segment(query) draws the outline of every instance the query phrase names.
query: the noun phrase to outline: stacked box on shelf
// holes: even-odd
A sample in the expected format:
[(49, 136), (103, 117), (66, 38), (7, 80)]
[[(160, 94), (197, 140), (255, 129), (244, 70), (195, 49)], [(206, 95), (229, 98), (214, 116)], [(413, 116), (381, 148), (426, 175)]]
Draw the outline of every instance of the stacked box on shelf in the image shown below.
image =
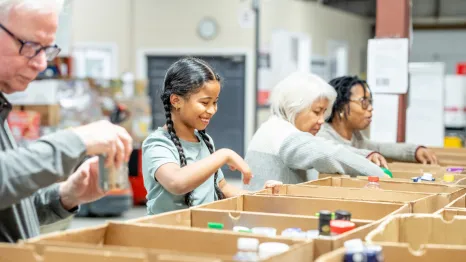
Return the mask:
[(197, 256), (188, 256), (180, 254), (168, 253), (161, 253), (153, 251), (125, 250), (114, 249), (110, 250), (102, 248), (86, 248), (55, 246), (45, 246), (37, 245), (38, 249), (31, 245), (0, 244), (0, 261), (42, 262), (61, 262), (66, 260), (68, 262), (80, 262), (84, 261), (89, 262), (176, 262), (221, 262), (220, 259)]
[[(409, 204), (411, 213), (434, 213), (448, 204), (448, 198), (446, 195), (426, 193), (407, 192), (403, 192), (387, 190), (379, 190), (376, 195), (372, 189), (356, 188), (332, 187), (326, 187), (307, 185), (282, 185), (278, 194), (284, 196), (306, 197), (336, 199), (355, 200), (400, 203), (405, 203)], [(273, 194), (271, 189), (266, 189), (256, 193), (256, 195), (271, 195)]]
[[(466, 193), (466, 187), (462, 186), (454, 185), (446, 185), (429, 183), (417, 182), (408, 182), (389, 180), (380, 180), (379, 183), (381, 190), (389, 190), (407, 192), (429, 193), (438, 194), (444, 195), (448, 200), (449, 203), (462, 195)], [(358, 179), (343, 177), (330, 177), (307, 182), (300, 184), (301, 185), (311, 185), (333, 187), (360, 188), (364, 188), (367, 184), (367, 179)]]
[[(92, 250), (99, 249), (110, 251), (116, 250), (147, 253), (149, 251), (155, 251), (164, 254), (171, 254), (188, 256), (199, 256), (219, 259), (223, 261), (232, 261), (237, 249), (237, 239), (246, 236), (242, 233), (191, 228), (174, 227), (150, 224), (114, 222), (109, 222), (104, 225), (49, 234), (30, 239), (22, 242), (23, 245), (32, 246), (39, 250), (43, 247), (57, 247), (76, 248)], [(290, 246), (289, 251), (260, 261), (313, 261), (313, 251), (314, 243), (310, 241), (259, 236), (254, 236), (260, 243), (269, 242), (280, 242)]]

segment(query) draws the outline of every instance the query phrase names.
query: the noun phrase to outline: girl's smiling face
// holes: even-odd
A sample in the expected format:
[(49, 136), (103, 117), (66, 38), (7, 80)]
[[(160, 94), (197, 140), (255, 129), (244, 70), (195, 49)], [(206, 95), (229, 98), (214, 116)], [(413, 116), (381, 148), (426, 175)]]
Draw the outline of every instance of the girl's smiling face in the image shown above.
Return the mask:
[(217, 111), (217, 105), (221, 88), (219, 81), (207, 81), (197, 92), (191, 94), (185, 98), (174, 95), (171, 96), (172, 103), (178, 112), (179, 119), (187, 128), (191, 129), (202, 130), (206, 129), (210, 122), (210, 121)]

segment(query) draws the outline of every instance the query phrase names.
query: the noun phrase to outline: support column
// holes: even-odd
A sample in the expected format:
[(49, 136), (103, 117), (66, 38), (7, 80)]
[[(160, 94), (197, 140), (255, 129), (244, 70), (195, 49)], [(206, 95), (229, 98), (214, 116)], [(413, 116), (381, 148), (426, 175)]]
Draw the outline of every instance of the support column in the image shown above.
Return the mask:
[[(377, 0), (376, 11), (376, 38), (410, 38), (410, 9), (411, 7), (410, 0)], [(406, 126), (407, 93), (399, 95), (397, 134), (397, 142), (405, 142)]]

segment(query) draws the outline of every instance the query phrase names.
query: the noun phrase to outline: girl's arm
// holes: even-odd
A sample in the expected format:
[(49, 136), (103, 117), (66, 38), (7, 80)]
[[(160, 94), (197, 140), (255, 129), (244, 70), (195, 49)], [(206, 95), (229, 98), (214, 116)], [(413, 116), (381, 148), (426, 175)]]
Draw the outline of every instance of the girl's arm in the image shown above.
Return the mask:
[(178, 164), (172, 163), (168, 163), (161, 166), (155, 173), (155, 179), (167, 190), (171, 193), (177, 195), (183, 195), (192, 191), (203, 183), (221, 167), (225, 164), (233, 167), (242, 173), (244, 182), (248, 183), (251, 178), (251, 174), (249, 168), (245, 168), (237, 162), (234, 152), (228, 149), (220, 149), (209, 156), (201, 160), (181, 168)]
[[(237, 196), (245, 194), (251, 193), (251, 191), (240, 189), (232, 185), (227, 183), (225, 179), (221, 179), (223, 180), (219, 181), (219, 186), (226, 198), (234, 197)], [(270, 180), (265, 182), (264, 189), (270, 188), (274, 188), (272, 190), (274, 194), (278, 194), (279, 192), (280, 185), (282, 185), (282, 182)]]

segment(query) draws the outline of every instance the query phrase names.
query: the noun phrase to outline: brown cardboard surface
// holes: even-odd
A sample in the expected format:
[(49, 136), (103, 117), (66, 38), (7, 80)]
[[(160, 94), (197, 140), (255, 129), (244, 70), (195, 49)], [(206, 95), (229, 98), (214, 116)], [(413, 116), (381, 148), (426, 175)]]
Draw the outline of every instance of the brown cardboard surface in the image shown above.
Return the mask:
[(465, 194), (454, 200), (445, 207), (447, 208), (466, 208), (466, 194)]
[[(435, 262), (442, 261), (446, 259), (450, 262), (464, 262), (466, 255), (466, 247), (454, 246), (456, 247), (446, 247), (448, 246), (441, 247), (428, 245), (424, 246), (421, 251), (417, 252), (410, 250), (408, 245), (404, 244), (393, 244), (386, 243), (382, 244), (384, 259), (385, 262), (402, 262), (406, 261), (413, 262)], [(342, 262), (344, 257), (345, 251), (344, 247), (319, 257), (315, 262)]]
[(147, 223), (165, 225), (175, 225), (181, 227), (191, 227), (191, 209), (182, 209), (184, 210), (179, 210), (160, 214), (156, 215), (146, 216), (130, 220), (124, 221), (129, 224), (136, 223)]
[(343, 209), (352, 213), (352, 218), (356, 219), (371, 220), (378, 220), (390, 214), (397, 213), (409, 213), (410, 209), (409, 205), (400, 203), (386, 203), (365, 201), (313, 198), (292, 197), (278, 196), (245, 195), (236, 198), (219, 201), (209, 204), (196, 207), (194, 209), (204, 208), (205, 209), (213, 209), (239, 211), (259, 212), (268, 213), (277, 213), (293, 215), (313, 216), (321, 210), (327, 210), (334, 211), (339, 209)]
[[(118, 222), (110, 222), (107, 224), (99, 227), (65, 231), (41, 236), (25, 241), (26, 244), (42, 243), (48, 246), (54, 246), (85, 247), (92, 248), (102, 246), (107, 247), (128, 247), (165, 250), (169, 250), (181, 253), (214, 257), (229, 261), (236, 252), (236, 242), (239, 237), (244, 237), (245, 233), (239, 233), (224, 231), (215, 232), (205, 229), (189, 229), (147, 224), (130, 224)], [(284, 238), (271, 238), (256, 235), (255, 237), (261, 242), (280, 242), (290, 245), (290, 251), (280, 255), (280, 259), (289, 259), (285, 261), (312, 261), (313, 253), (313, 242), (293, 240)], [(96, 230), (104, 231), (101, 235), (101, 239), (96, 239)], [(272, 257), (269, 261), (278, 261)]]
[[(374, 195), (373, 190), (361, 188), (326, 187), (307, 185), (281, 185), (279, 195), (288, 196), (294, 196), (320, 198), (327, 198), (351, 200), (376, 201), (398, 203), (408, 203), (411, 207), (411, 212), (416, 213), (432, 213), (444, 207), (448, 203), (446, 200), (442, 200), (440, 196), (436, 194), (409, 192), (403, 192), (383, 190)], [(268, 189), (255, 194), (257, 195), (272, 195), (272, 190)]]
[(366, 241), (376, 243), (380, 242), (384, 243), (388, 242), (403, 243), (408, 243), (413, 250), (418, 250), (423, 244), (448, 245), (466, 245), (466, 236), (464, 233), (464, 228), (466, 228), (466, 218), (459, 216), (454, 217), (453, 220), (445, 221), (442, 216), (438, 215), (416, 214), (401, 214), (389, 217), (388, 219), (384, 221), (374, 230), (366, 236)]
[[(387, 180), (378, 181), (382, 190), (387, 190), (425, 193), (446, 194), (448, 197), (448, 202), (452, 201), (462, 195), (466, 193), (466, 187), (462, 186), (454, 185), (447, 185), (428, 183), (411, 182), (407, 182)], [(341, 187), (364, 188), (367, 184), (367, 179), (343, 178), (334, 178), (327, 178), (315, 180), (300, 184), (301, 185), (311, 185), (326, 186)]]
[(443, 217), (444, 220), (449, 221), (453, 220), (455, 216), (466, 216), (466, 209), (462, 208), (458, 209), (452, 208), (445, 208), (436, 212), (435, 214), (437, 214)]
[(14, 262), (18, 261), (25, 262), (61, 262), (65, 260), (68, 262), (80, 262), (84, 261), (89, 262), (103, 262), (107, 261), (118, 262), (154, 262), (160, 260), (150, 260), (144, 253), (130, 252), (123, 252), (115, 250), (114, 252), (105, 252), (102, 250), (87, 249), (48, 247), (43, 251), (42, 256), (36, 253), (33, 246), (6, 244), (2, 243), (0, 246), (0, 262)]

